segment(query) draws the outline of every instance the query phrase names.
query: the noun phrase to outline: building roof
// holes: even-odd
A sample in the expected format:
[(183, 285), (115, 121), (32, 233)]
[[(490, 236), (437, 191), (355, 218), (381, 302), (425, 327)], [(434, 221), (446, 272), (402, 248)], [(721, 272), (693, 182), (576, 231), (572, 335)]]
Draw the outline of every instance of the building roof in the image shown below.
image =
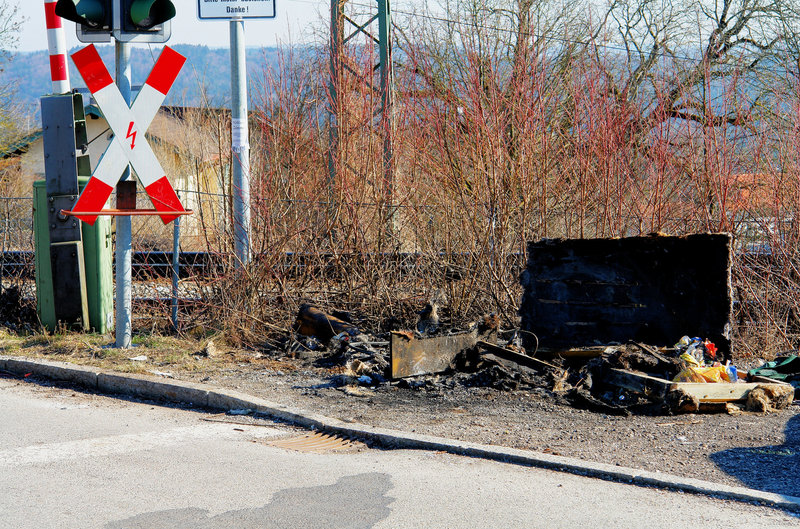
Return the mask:
[(43, 134), (43, 130), (38, 130), (21, 137), (0, 151), (0, 158), (8, 158), (24, 154), (29, 149), (30, 145), (37, 141)]
[[(196, 145), (198, 138), (194, 136), (191, 141), (175, 141), (186, 134), (177, 134), (181, 127), (180, 123), (186, 123), (187, 112), (198, 112), (207, 117), (214, 116), (224, 117), (229, 111), (217, 109), (208, 109), (167, 106), (162, 106), (158, 112), (162, 115), (172, 118), (172, 124), (162, 124), (158, 126), (153, 126), (153, 130), (146, 132), (146, 138), (154, 144), (169, 148), (174, 152), (181, 154), (188, 154), (191, 149), (191, 145)], [(12, 144), (0, 151), (0, 159), (21, 156), (29, 150), (30, 146), (43, 136), (43, 131), (39, 129), (18, 139)], [(96, 104), (90, 103), (84, 107), (84, 112), (87, 119), (105, 119), (103, 112)], [(212, 149), (212, 152), (203, 156), (204, 161), (211, 161), (220, 159), (219, 153)], [(211, 146), (216, 148), (216, 143)]]

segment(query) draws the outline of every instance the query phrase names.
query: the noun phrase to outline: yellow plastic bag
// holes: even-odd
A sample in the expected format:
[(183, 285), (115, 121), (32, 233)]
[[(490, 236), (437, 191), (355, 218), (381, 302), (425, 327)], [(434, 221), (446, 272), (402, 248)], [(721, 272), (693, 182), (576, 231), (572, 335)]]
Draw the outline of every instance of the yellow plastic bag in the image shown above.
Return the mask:
[(724, 366), (715, 366), (711, 367), (690, 367), (684, 370), (673, 379), (674, 382), (696, 382), (701, 383), (705, 382), (712, 383), (730, 382), (729, 375)]
[(700, 365), (696, 358), (691, 355), (687, 353), (684, 353), (680, 355), (680, 360), (682, 360), (687, 366), (688, 367), (699, 367)]
[(688, 382), (703, 383), (707, 382), (705, 378), (695, 371), (698, 368), (694, 367), (689, 367), (680, 372), (673, 380), (673, 382)]

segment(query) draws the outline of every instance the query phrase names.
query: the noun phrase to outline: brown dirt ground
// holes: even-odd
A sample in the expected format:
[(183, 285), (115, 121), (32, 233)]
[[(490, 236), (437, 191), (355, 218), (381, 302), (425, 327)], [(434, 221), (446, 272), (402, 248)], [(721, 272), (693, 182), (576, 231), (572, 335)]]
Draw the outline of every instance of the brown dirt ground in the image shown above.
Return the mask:
[[(218, 345), (216, 354), (210, 357), (201, 356), (202, 342), (153, 337), (139, 340), (136, 349), (125, 351), (108, 347), (110, 337), (77, 335), (17, 337), (0, 331), (0, 353), (45, 358), (129, 372), (171, 374), (175, 379), (213, 384), (346, 421), (468, 441), (531, 450), (729, 484), (800, 497), (800, 403), (769, 414), (694, 414), (671, 416), (616, 416), (576, 409), (556, 402), (549, 394), (535, 390), (499, 391), (495, 389), (448, 384), (446, 380), (416, 389), (387, 383), (374, 387), (337, 387), (329, 381), (341, 368), (319, 368), (304, 360), (275, 360), (255, 353)], [(143, 362), (129, 359), (141, 355), (149, 357)]]

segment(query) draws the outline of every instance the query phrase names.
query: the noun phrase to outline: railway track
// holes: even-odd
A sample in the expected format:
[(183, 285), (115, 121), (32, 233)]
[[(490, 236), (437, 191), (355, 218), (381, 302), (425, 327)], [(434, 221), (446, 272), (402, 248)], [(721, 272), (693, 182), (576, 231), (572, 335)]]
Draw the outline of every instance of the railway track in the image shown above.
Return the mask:
[[(145, 252), (132, 252), (132, 274), (135, 279), (146, 279), (162, 277), (170, 277), (172, 273), (172, 252), (155, 251)], [(179, 261), (180, 277), (184, 278), (202, 275), (214, 275), (222, 269), (224, 263), (222, 255), (203, 252), (179, 252)], [(0, 277), (7, 278), (33, 279), (35, 274), (34, 265), (34, 251), (8, 251), (0, 253)]]
[[(382, 268), (391, 268), (401, 273), (423, 270), (427, 273), (433, 270), (442, 271), (449, 279), (460, 279), (471, 274), (470, 267), (471, 255), (458, 253), (440, 254), (402, 253), (368, 254), (357, 253), (337, 254), (285, 253), (278, 263), (270, 261), (273, 268), (289, 274), (311, 273), (329, 277), (345, 274), (351, 269), (379, 264)], [(180, 278), (217, 276), (233, 268), (232, 258), (229, 254), (206, 252), (179, 252)], [(173, 252), (163, 251), (137, 251), (132, 253), (132, 274), (135, 281), (171, 277)], [(0, 254), (0, 277), (32, 279), (34, 275), (34, 251), (9, 251)], [(520, 273), (524, 264), (522, 255), (514, 254), (510, 265)], [(253, 259), (256, 264), (265, 256), (254, 255)]]

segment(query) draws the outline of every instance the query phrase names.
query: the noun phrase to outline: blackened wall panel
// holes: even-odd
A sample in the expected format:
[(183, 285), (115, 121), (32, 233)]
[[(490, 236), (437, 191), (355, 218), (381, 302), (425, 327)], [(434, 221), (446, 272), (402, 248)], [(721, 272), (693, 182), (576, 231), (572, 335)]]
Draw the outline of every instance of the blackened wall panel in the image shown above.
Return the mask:
[[(682, 237), (653, 236), (616, 239), (547, 239), (529, 243), (527, 267), (521, 278), (524, 290), (520, 311), (523, 329), (535, 334), (542, 349), (561, 349), (635, 340), (657, 345), (673, 345), (683, 334), (711, 339), (726, 353), (730, 346), (728, 331), (732, 308), (731, 287), (731, 240), (728, 234), (699, 234)], [(531, 338), (528, 347), (535, 347), (535, 341)]]

